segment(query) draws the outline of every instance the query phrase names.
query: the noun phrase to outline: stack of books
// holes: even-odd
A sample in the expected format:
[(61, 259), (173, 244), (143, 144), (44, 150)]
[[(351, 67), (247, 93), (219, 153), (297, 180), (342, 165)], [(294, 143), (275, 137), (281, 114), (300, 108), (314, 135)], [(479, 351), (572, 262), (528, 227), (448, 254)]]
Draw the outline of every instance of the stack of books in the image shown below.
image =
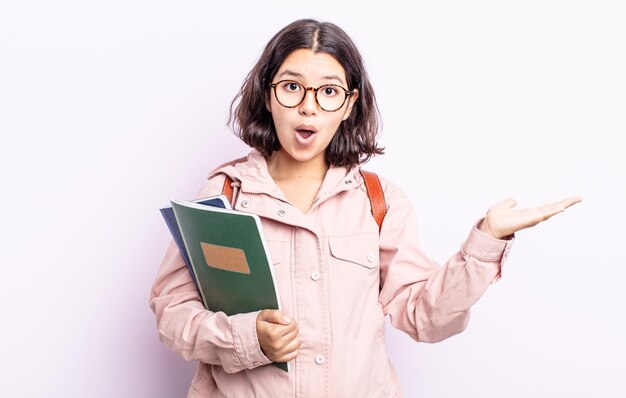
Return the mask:
[[(201, 295), (205, 308), (214, 312), (221, 311), (228, 315), (258, 311), (264, 309), (281, 309), (280, 300), (269, 252), (263, 233), (260, 218), (256, 215), (233, 210), (224, 194), (195, 201), (170, 200), (172, 206), (160, 209), (173, 237)], [(273, 363), (280, 368), (288, 372), (288, 363)]]

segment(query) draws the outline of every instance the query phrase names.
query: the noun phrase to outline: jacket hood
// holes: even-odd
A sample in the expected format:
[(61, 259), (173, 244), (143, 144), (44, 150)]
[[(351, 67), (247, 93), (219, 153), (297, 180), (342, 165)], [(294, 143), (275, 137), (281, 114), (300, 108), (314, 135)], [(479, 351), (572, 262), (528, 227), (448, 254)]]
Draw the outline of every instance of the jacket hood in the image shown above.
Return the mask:
[[(208, 174), (210, 179), (220, 174), (224, 174), (230, 177), (239, 187), (242, 192), (255, 193), (264, 193), (278, 198), (282, 200), (286, 200), (282, 193), (269, 173), (265, 157), (258, 150), (254, 149), (245, 157), (241, 158), (222, 164)], [(358, 187), (362, 184), (362, 178), (359, 172), (360, 167), (358, 165), (349, 168), (345, 167), (340, 167), (331, 165), (328, 170), (324, 178), (319, 194), (319, 199), (326, 196), (331, 196), (339, 192)]]

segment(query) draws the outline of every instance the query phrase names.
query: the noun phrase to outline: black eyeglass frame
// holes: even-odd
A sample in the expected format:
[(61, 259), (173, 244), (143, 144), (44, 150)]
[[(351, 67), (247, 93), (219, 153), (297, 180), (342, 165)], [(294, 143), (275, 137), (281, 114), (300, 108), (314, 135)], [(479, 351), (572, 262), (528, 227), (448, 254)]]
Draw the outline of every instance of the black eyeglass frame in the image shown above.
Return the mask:
[[(296, 81), (287, 79), (286, 80), (282, 80), (275, 83), (271, 83), (270, 87), (274, 89), (275, 98), (281, 106), (288, 108), (293, 108), (297, 107), (303, 103), (309, 90), (313, 91), (315, 100), (320, 109), (326, 112), (335, 112), (341, 109), (345, 104), (348, 97), (354, 94), (354, 91), (350, 91), (339, 85), (335, 84), (325, 84), (320, 86), (316, 88), (312, 87), (306, 87)], [(284, 105), (278, 98), (276, 86), (284, 82), (291, 82), (296, 84), (303, 88), (304, 92), (302, 98), (296, 105), (290, 106)], [(317, 94), (320, 89), (326, 87), (336, 87), (341, 89), (345, 92), (345, 96), (341, 105), (337, 108), (333, 110), (328, 110), (322, 107), (318, 101)]]

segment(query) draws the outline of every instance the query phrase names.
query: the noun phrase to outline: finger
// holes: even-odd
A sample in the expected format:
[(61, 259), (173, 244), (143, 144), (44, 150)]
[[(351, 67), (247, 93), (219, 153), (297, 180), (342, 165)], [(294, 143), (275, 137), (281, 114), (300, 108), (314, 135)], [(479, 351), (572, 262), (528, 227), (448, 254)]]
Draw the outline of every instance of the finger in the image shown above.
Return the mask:
[(274, 360), (277, 362), (287, 362), (292, 360), (296, 358), (299, 354), (299, 350), (295, 350), (295, 351), (288, 353), (279, 357)]
[(530, 227), (548, 219), (557, 214), (564, 211), (564, 207), (559, 203), (553, 204), (544, 205), (534, 208), (529, 209), (525, 212), (526, 218), (525, 227)]
[(269, 333), (270, 338), (275, 347), (279, 347), (285, 345), (299, 335), (299, 331), (297, 328), (290, 325), (285, 326), (273, 323), (269, 323), (271, 330)]
[(572, 197), (571, 197), (562, 201), (562, 203), (565, 209), (569, 207), (582, 201), (584, 199), (580, 196), (574, 196)]
[(527, 226), (532, 226), (537, 224), (540, 222), (547, 220), (553, 216), (564, 211), (568, 207), (574, 204), (579, 202), (581, 198), (574, 197), (562, 201), (551, 203), (528, 209), (524, 210), (523, 213), (527, 215)]
[(540, 206), (536, 208), (541, 214), (543, 218), (542, 220), (545, 220), (563, 211), (569, 207), (573, 205), (582, 201), (582, 197), (578, 196), (574, 196), (564, 200)]
[(280, 338), (283, 338), (284, 336), (291, 335), (295, 333), (297, 336), (298, 332), (299, 334), (297, 324), (293, 319), (290, 324), (286, 325), (276, 324), (272, 324), (273, 327), (275, 331), (275, 335)]
[(279, 310), (262, 310), (259, 314), (259, 319), (263, 321), (268, 322), (275, 323), (283, 325), (287, 325), (292, 322), (292, 319), (281, 311)]
[(299, 348), (301, 343), (300, 342), (300, 337), (296, 336), (292, 339), (279, 339), (272, 342), (271, 345), (273, 352), (273, 357), (279, 357), (289, 353)]
[(299, 334), (299, 329), (296, 325), (296, 327), (292, 327), (292, 325), (281, 327), (283, 330), (279, 333), (281, 341), (287, 342), (292, 340), (296, 338)]
[(297, 335), (292, 338), (281, 342), (282, 343), (281, 347), (280, 352), (284, 354), (285, 353), (290, 352), (294, 350), (299, 348), (301, 344), (301, 340), (299, 336), (298, 337)]
[(301, 341), (299, 337), (296, 337), (296, 338), (288, 343), (284, 348), (284, 354), (291, 353), (298, 350), (301, 346)]
[(295, 341), (299, 339), (299, 331), (296, 329), (284, 335), (279, 332), (275, 333), (272, 333), (272, 340), (271, 344), (275, 351), (275, 355), (280, 355), (286, 353), (285, 347), (287, 347)]
[(276, 353), (277, 361), (283, 362), (288, 361), (295, 358), (298, 354), (301, 346), (301, 342), (300, 339), (297, 339), (292, 342), (284, 347), (280, 351)]
[(573, 205), (582, 201), (582, 197), (578, 196), (574, 196), (563, 200), (543, 205), (538, 207), (538, 209), (544, 210), (554, 210), (554, 211), (558, 210), (558, 212), (562, 211)]

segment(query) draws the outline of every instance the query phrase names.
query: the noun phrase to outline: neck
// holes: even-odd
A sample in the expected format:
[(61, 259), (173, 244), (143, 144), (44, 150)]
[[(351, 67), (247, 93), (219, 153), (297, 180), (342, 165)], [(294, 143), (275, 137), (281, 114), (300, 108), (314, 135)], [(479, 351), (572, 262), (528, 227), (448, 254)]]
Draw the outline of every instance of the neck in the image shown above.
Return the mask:
[(268, 170), (270, 174), (275, 181), (282, 180), (315, 180), (319, 181), (323, 180), (326, 173), (329, 167), (323, 155), (305, 162), (298, 161), (292, 158), (279, 149), (273, 153), (269, 159), (267, 159)]

